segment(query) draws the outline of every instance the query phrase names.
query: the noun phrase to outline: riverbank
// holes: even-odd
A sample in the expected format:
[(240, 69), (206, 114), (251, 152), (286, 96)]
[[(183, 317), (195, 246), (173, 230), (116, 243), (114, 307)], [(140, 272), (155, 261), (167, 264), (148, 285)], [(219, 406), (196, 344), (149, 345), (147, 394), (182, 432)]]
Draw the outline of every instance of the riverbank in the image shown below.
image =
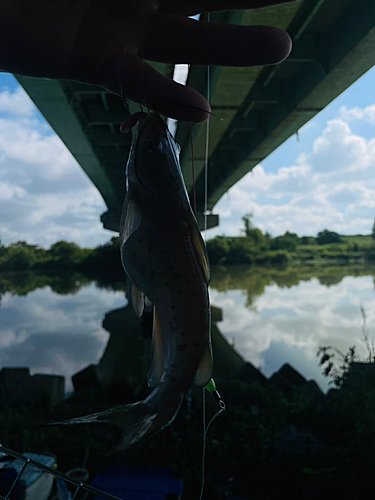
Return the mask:
[[(271, 267), (323, 266), (362, 265), (375, 263), (375, 242), (370, 235), (344, 236), (337, 235), (339, 241), (331, 243), (323, 243), (319, 237), (298, 237), (295, 233), (290, 233), (274, 238), (264, 234), (258, 229), (253, 229), (247, 236), (233, 237), (217, 236), (206, 243), (211, 266), (241, 264), (249, 266)], [(120, 257), (119, 238), (114, 236), (109, 242), (93, 249), (81, 248), (75, 243), (62, 241), (55, 243), (48, 249), (21, 241), (6, 246), (0, 245), (0, 271), (41, 271), (66, 270), (94, 274), (100, 273), (115, 276), (124, 276)], [(336, 233), (328, 233), (328, 241), (333, 238)]]
[(292, 233), (287, 233), (283, 236), (275, 238), (268, 238), (261, 233), (262, 238), (256, 239), (249, 236), (233, 237), (218, 236), (206, 242), (211, 265), (220, 264), (224, 265), (235, 264), (244, 264), (260, 266), (307, 266), (365, 264), (375, 262), (375, 243), (371, 236), (364, 235), (348, 236), (339, 236), (340, 241), (329, 243), (319, 243), (319, 238), (309, 237), (299, 237)]
[[(374, 461), (374, 422), (372, 418), (375, 399), (370, 397), (375, 379), (370, 364), (364, 374), (343, 385), (341, 389), (332, 391), (324, 398), (294, 392), (289, 395), (275, 387), (269, 387), (257, 382), (249, 382), (239, 375), (226, 380), (217, 380), (228, 409), (214, 422), (208, 433), (206, 445), (206, 497), (220, 500), (235, 497), (266, 499), (313, 498), (333, 489), (341, 499), (364, 498), (371, 492)], [(54, 407), (39, 403), (29, 407), (2, 405), (0, 410), (1, 438), (3, 443), (19, 451), (50, 452), (58, 456), (60, 470), (65, 471), (73, 467), (80, 467), (88, 445), (90, 453), (86, 467), (92, 477), (112, 465), (149, 466), (164, 467), (184, 480), (183, 499), (194, 498), (199, 492), (201, 484), (202, 416), (201, 390), (194, 390), (191, 406), (183, 405), (176, 419), (169, 427), (129, 450), (108, 457), (108, 450), (119, 443), (120, 433), (110, 426), (82, 426), (44, 427), (43, 424), (66, 419), (76, 415), (105, 410), (113, 406), (112, 396), (104, 389), (93, 391), (89, 390), (67, 403)], [(207, 415), (211, 416), (218, 410), (217, 403), (211, 398), (207, 398), (206, 407)], [(116, 404), (132, 403), (121, 394), (116, 400)]]

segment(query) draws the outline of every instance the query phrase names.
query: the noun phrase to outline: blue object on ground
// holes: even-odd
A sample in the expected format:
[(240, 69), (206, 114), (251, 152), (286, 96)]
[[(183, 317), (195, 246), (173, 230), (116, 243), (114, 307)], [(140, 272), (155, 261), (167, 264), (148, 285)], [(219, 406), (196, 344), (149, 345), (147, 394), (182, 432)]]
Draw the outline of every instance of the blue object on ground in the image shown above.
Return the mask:
[[(21, 486), (21, 488), (26, 490), (28, 488), (39, 479), (41, 475), (45, 474), (45, 472), (29, 464), (23, 473), (19, 482)], [(42, 455), (28, 452), (23, 454), (24, 456), (49, 467), (52, 467), (56, 460), (52, 456), (46, 455)], [(9, 467), (14, 468), (17, 472), (17, 473), (21, 471), (24, 465), (23, 460), (15, 459), (10, 463)]]
[(58, 496), (58, 500), (72, 500), (72, 497), (70, 492), (66, 485), (65, 481), (57, 476), (56, 480), (57, 492)]
[[(0, 495), (5, 498), (9, 492), (12, 486), (18, 475), (17, 471), (13, 468), (2, 468), (0, 471)], [(22, 500), (23, 496), (23, 491), (18, 481), (10, 497), (10, 500)]]
[[(139, 467), (111, 466), (107, 472), (97, 474), (92, 483), (92, 486), (119, 497), (124, 500), (167, 500), (178, 500), (182, 494), (183, 486), (183, 480), (172, 477), (170, 471), (166, 469), (147, 467)], [(102, 500), (102, 497), (96, 497), (95, 500)]]

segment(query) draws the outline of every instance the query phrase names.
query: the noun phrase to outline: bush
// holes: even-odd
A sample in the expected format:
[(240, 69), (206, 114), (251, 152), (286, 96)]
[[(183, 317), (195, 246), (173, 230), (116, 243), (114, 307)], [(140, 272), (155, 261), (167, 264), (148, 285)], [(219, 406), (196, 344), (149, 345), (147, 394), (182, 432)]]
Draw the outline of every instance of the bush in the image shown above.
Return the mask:
[(371, 247), (363, 250), (365, 259), (366, 261), (371, 263), (375, 262), (375, 247)]
[(48, 261), (50, 257), (46, 253), (44, 249), (35, 245), (28, 244), (24, 241), (20, 241), (11, 244), (9, 247), (3, 247), (0, 256), (0, 267), (4, 269), (14, 270), (19, 269), (30, 269)]
[(229, 251), (227, 259), (227, 263), (244, 264), (252, 264), (254, 260), (254, 254), (256, 251), (252, 243), (248, 238), (244, 237), (238, 238), (229, 238)]
[(273, 250), (265, 252), (264, 256), (257, 260), (258, 263), (266, 263), (279, 266), (283, 266), (288, 264), (289, 257), (287, 252), (283, 250), (281, 250), (271, 251)]
[(246, 238), (250, 240), (253, 245), (259, 247), (267, 247), (269, 246), (269, 242), (267, 236), (263, 234), (261, 230), (257, 228), (252, 228), (254, 229), (248, 229), (246, 233)]
[(79, 246), (75, 243), (63, 241), (59, 241), (50, 246), (49, 252), (53, 259), (58, 263), (59, 267), (69, 267), (73, 266), (78, 263), (82, 260), (81, 255), (81, 250)]
[(219, 264), (224, 263), (227, 259), (229, 251), (229, 243), (227, 238), (223, 236), (218, 236), (213, 239), (208, 241), (206, 245), (209, 257), (210, 264)]
[(271, 240), (271, 248), (272, 250), (276, 250), (280, 249), (285, 250), (292, 252), (295, 251), (296, 247), (299, 243), (300, 239), (297, 234), (293, 233), (291, 233), (287, 231), (284, 235), (276, 237)]
[(320, 232), (319, 232), (316, 238), (316, 240), (319, 245), (323, 245), (331, 243), (339, 243), (343, 242), (339, 234), (335, 232), (330, 231), (326, 229)]

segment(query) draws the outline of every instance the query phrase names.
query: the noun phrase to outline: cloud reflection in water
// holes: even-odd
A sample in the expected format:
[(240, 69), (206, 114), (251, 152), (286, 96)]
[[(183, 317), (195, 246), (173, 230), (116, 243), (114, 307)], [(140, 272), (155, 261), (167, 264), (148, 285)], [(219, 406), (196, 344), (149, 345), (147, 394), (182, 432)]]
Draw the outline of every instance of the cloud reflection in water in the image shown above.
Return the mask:
[(107, 343), (108, 333), (101, 327), (104, 314), (115, 307), (123, 306), (126, 302), (123, 292), (116, 292), (98, 288), (93, 284), (82, 288), (74, 295), (59, 295), (53, 292), (48, 288), (38, 289), (22, 297), (5, 294), (2, 298), (0, 309), (0, 367), (11, 366), (29, 366), (32, 372), (63, 374), (66, 378), (67, 391), (71, 389), (71, 375), (85, 367), (89, 364), (98, 362)]
[(230, 342), (234, 340), (236, 349), (248, 360), (260, 368), (268, 377), (284, 363), (289, 362), (307, 378), (315, 378), (324, 389), (328, 389), (328, 380), (322, 376), (316, 355), (319, 346), (332, 345), (346, 353), (349, 346), (356, 345), (360, 354), (365, 354), (362, 339), (360, 304), (365, 308), (370, 336), (375, 333), (372, 329), (375, 313), (375, 300), (373, 276), (345, 276), (343, 267), (341, 277), (326, 276), (318, 277), (300, 275), (305, 281), (289, 280), (292, 270), (284, 272), (285, 284), (273, 272), (250, 270), (234, 274), (231, 282), (226, 281), (226, 290), (222, 280), (213, 278), (211, 293), (211, 302), (216, 306), (223, 308), (223, 322), (218, 326)]

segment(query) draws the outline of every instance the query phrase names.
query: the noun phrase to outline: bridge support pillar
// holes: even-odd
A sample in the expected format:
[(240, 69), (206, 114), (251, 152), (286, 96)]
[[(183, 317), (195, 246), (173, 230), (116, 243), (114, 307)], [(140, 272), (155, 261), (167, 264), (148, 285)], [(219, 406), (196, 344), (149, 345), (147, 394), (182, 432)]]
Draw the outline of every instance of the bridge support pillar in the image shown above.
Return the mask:
[[(208, 214), (207, 217), (207, 229), (210, 229), (219, 225), (219, 215), (215, 214)], [(198, 226), (201, 232), (205, 229), (205, 218), (203, 213), (199, 213), (198, 212), (197, 217)]]

